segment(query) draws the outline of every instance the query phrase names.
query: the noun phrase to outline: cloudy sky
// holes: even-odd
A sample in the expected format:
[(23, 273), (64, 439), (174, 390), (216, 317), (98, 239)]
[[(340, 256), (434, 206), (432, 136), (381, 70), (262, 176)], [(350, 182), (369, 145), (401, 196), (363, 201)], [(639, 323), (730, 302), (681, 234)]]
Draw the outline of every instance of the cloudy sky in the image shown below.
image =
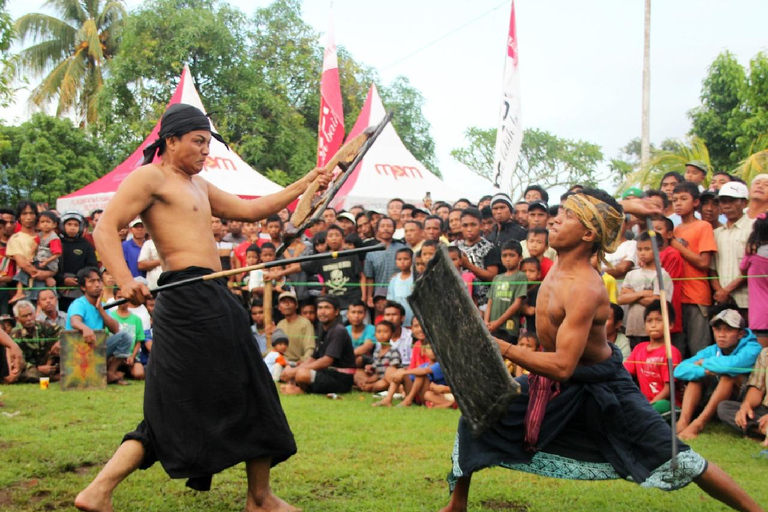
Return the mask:
[[(464, 144), (463, 133), (470, 126), (493, 127), (497, 121), (510, 3), (497, 0), (389, 0), (385, 2), (361, 2), (357, 0), (333, 0), (336, 42), (349, 50), (356, 59), (378, 69), (385, 84), (401, 74), (407, 77), (426, 97), (425, 114), (432, 127), (440, 168), (447, 180), (460, 183), (475, 198), (491, 189), (489, 185), (450, 158), (450, 150)], [(524, 126), (544, 129), (562, 137), (581, 139), (601, 145), (606, 157), (613, 157), (628, 140), (640, 136), (644, 0), (516, 0), (520, 61), (522, 114)], [(723, 50), (732, 51), (743, 65), (767, 46), (763, 21), (768, 18), (768, 3), (764, 0), (733, 0), (729, 2), (710, 0), (655, 0), (652, 7), (651, 62), (651, 141), (684, 137), (691, 126), (686, 112), (698, 105), (702, 79), (715, 56)], [(304, 0), (304, 19), (319, 32), (326, 33), (330, 9), (329, 0)], [(10, 0), (9, 6), (14, 16), (42, 10), (42, 0)], [(248, 15), (257, 7), (270, 4), (269, 0), (229, 0)], [(21, 104), (0, 113), (7, 123), (24, 117), (26, 111)], [(129, 8), (141, 2), (128, 0)], [(441, 37), (434, 45), (421, 49)]]

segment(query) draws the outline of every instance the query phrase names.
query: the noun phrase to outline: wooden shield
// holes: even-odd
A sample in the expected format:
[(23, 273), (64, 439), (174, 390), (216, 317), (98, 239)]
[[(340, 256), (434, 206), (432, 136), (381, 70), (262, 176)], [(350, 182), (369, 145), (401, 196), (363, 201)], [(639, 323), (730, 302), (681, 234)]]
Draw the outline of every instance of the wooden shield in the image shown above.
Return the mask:
[(316, 182), (312, 183), (302, 196), (298, 203), (290, 220), (291, 224), (296, 227), (296, 232), (301, 233), (309, 226), (309, 222), (319, 217), (357, 166), (391, 118), (393, 113), (389, 112), (377, 126), (367, 128), (365, 131), (343, 145), (325, 166), (326, 171), (334, 171), (338, 166), (339, 170), (325, 192), (321, 196), (316, 196), (320, 185)]
[(429, 263), (424, 273), (415, 283), (413, 292), (408, 300), (438, 358), (447, 381), (463, 415), (468, 422), (473, 435), (477, 436), (500, 419), (505, 412), (510, 401), (520, 393), (520, 386), (511, 376), (503, 361), (499, 348), (492, 338), (469, 294), (466, 285), (451, 261), (448, 251), (442, 246)]
[(96, 342), (92, 345), (84, 342), (82, 333), (76, 330), (65, 331), (60, 335), (61, 349), (61, 386), (62, 390), (97, 388), (105, 388), (107, 384), (106, 379), (106, 345), (107, 333), (103, 330), (95, 330)]

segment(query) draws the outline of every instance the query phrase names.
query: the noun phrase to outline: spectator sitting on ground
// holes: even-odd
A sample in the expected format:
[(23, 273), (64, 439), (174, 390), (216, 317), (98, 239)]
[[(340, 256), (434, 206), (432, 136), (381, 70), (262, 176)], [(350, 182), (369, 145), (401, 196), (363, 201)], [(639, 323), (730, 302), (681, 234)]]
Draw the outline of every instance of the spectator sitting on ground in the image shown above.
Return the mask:
[(285, 355), (290, 343), (288, 336), (279, 328), (272, 331), (272, 349), (264, 356), (264, 361), (267, 366), (274, 381), (278, 382), (282, 373), (289, 365)]
[(384, 319), (384, 314), (387, 303), (386, 295), (375, 295), (373, 298), (373, 307), (374, 325), (378, 324), (382, 320)]
[[(681, 440), (694, 439), (699, 435), (706, 425), (715, 415), (721, 401), (734, 399), (740, 391), (743, 376), (750, 372), (761, 349), (753, 333), (748, 329), (744, 329), (744, 321), (736, 309), (723, 309), (710, 322), (714, 331), (716, 344), (705, 348), (692, 357), (683, 361), (675, 370), (674, 377), (688, 382), (684, 393), (681, 413), (677, 425), (677, 432)], [(717, 385), (700, 415), (694, 419), (694, 414), (701, 400), (707, 385)]]
[(409, 365), (405, 368), (410, 369), (418, 367), (429, 360), (424, 353), (422, 346), (425, 342), (425, 334), (417, 317), (414, 316), (411, 328), (412, 342), (411, 357)]
[(2, 331), (9, 335), (15, 326), (15, 319), (10, 315), (0, 315), (0, 327)]
[(55, 382), (60, 379), (60, 347), (59, 336), (62, 329), (58, 326), (52, 326), (35, 320), (35, 307), (29, 301), (21, 300), (15, 304), (13, 309), (17, 324), (10, 334), (22, 351), (25, 363), (17, 379), (18, 382), (38, 382), (41, 377), (48, 377)]
[(412, 335), (410, 329), (403, 327), (405, 315), (405, 308), (398, 302), (387, 300), (385, 306), (383, 319), (393, 323), (394, 329), (392, 336), (392, 340), (396, 345), (400, 353), (401, 359), (403, 366), (409, 366), (412, 348)]
[(282, 330), (287, 336), (289, 340), (289, 344), (287, 350), (283, 353), (290, 364), (295, 365), (302, 363), (310, 358), (315, 349), (315, 326), (308, 320), (298, 314), (298, 301), (296, 295), (291, 292), (283, 292), (279, 295), (278, 302), (278, 308), (283, 317), (277, 325), (277, 329)]
[[(390, 279), (387, 294), (387, 299), (398, 303), (402, 305), (405, 311), (404, 326), (410, 326), (413, 317), (413, 313), (407, 299), (411, 294), (413, 288), (414, 278), (412, 271), (413, 250), (407, 248), (400, 248), (396, 254), (396, 265), (399, 272)], [(409, 226), (412, 221), (407, 221), (405, 227)]]
[[(406, 396), (399, 406), (407, 407), (415, 403), (420, 405), (425, 404), (427, 400), (431, 401), (435, 407), (448, 408), (453, 405), (453, 398), (444, 396), (451, 393), (439, 364), (436, 360), (435, 354), (428, 343), (424, 342), (422, 346), (422, 352), (429, 360), (418, 367), (396, 372), (388, 388), (386, 397), (372, 406), (391, 406), (394, 395), (402, 384), (406, 392)], [(435, 390), (430, 389), (432, 382), (436, 384)]]
[(388, 389), (394, 373), (400, 368), (402, 364), (399, 350), (398, 352), (397, 342), (393, 342), (392, 335), (394, 328), (393, 324), (383, 319), (375, 328), (377, 345), (373, 357), (373, 361), (364, 367), (365, 380), (359, 385), (360, 390), (366, 392), (379, 392)]
[(541, 279), (544, 280), (554, 263), (551, 259), (545, 256), (546, 253), (549, 248), (548, 241), (548, 231), (544, 228), (535, 227), (529, 230), (526, 241), (526, 245), (529, 255), (539, 260), (541, 273)]
[(763, 446), (768, 446), (768, 395), (766, 391), (768, 387), (768, 348), (763, 348), (760, 353), (747, 383), (747, 390), (743, 402), (728, 400), (721, 402), (718, 408), (718, 418), (726, 424), (736, 429), (745, 435), (763, 440)]
[(317, 299), (317, 313), (319, 324), (316, 333), (316, 348), (311, 357), (296, 367), (286, 368), (281, 375), (281, 380), (287, 383), (281, 387), (281, 391), (286, 394), (314, 393), (318, 394), (347, 393), (352, 389), (355, 370), (355, 355), (348, 332), (341, 323), (339, 313), (339, 300), (333, 296), (322, 296)]
[(346, 327), (353, 345), (356, 361), (356, 367), (361, 368), (365, 366), (364, 360), (369, 361), (375, 347), (376, 338), (374, 325), (364, 323), (366, 312), (366, 305), (361, 301), (357, 301), (349, 305), (348, 312), (348, 319), (349, 323)]
[(300, 315), (308, 320), (314, 327), (317, 320), (316, 309), (316, 305), (312, 300), (308, 300), (301, 304)]
[(606, 322), (606, 334), (608, 342), (614, 344), (621, 350), (624, 361), (629, 357), (632, 350), (629, 339), (627, 337), (621, 330), (623, 324), (624, 314), (624, 309), (617, 304), (611, 303), (611, 311)]
[(66, 328), (66, 313), (58, 309), (58, 301), (55, 291), (51, 289), (44, 289), (39, 291), (38, 298), (38, 313), (35, 321), (51, 325), (59, 326), (62, 330)]
[[(132, 343), (131, 354), (119, 369), (123, 374), (137, 380), (143, 380), (145, 375), (144, 367), (137, 357), (142, 344), (145, 340), (144, 330), (142, 320), (136, 315), (130, 312), (129, 308), (130, 303), (126, 302), (119, 305), (109, 313), (120, 325), (120, 332), (125, 331), (129, 333)], [(115, 293), (115, 298), (118, 300), (122, 298), (122, 292), (118, 289)]]
[(662, 285), (666, 293), (666, 300), (671, 301), (673, 292), (673, 284), (665, 270), (661, 269), (663, 284), (658, 283), (658, 277), (650, 235), (645, 231), (638, 237), (637, 246), (637, 256), (640, 264), (639, 268), (630, 271), (625, 277), (618, 300), (619, 305), (629, 305), (624, 323), (625, 333), (630, 341), (630, 345), (633, 349), (646, 338), (646, 328), (644, 320), (646, 306), (659, 298)]
[(150, 239), (145, 241), (140, 250), (137, 262), (138, 269), (146, 274), (146, 278), (150, 289), (156, 288), (158, 280), (163, 271), (162, 264), (159, 253), (153, 240)]
[[(0, 331), (0, 383), (11, 384), (17, 381), (25, 365), (22, 351), (18, 345), (11, 337), (6, 330), (7, 321), (4, 317), (10, 318), (9, 315), (3, 315), (0, 319), (3, 327)], [(0, 408), (4, 405), (0, 402)]]
[(253, 299), (250, 308), (250, 314), (252, 322), (251, 331), (260, 353), (263, 355), (267, 353), (267, 338), (266, 327), (264, 321), (264, 307), (261, 299)]
[(67, 313), (67, 330), (75, 329), (81, 332), (85, 342), (91, 344), (96, 343), (95, 330), (102, 330), (106, 327), (113, 334), (108, 336), (106, 343), (107, 375), (107, 382), (122, 385), (127, 385), (118, 372), (118, 367), (124, 363), (127, 358), (131, 356), (132, 340), (128, 331), (120, 331), (119, 323), (104, 310), (100, 300), (102, 292), (103, 283), (100, 271), (94, 267), (86, 267), (78, 272), (77, 279), (83, 295), (71, 304)]
[[(640, 343), (634, 348), (628, 360), (624, 361), (624, 366), (635, 379), (641, 391), (656, 411), (663, 415), (671, 411), (670, 378), (664, 339), (664, 327), (662, 319), (662, 306), (660, 300), (654, 300), (644, 308), (644, 314), (645, 330), (649, 341)], [(672, 347), (672, 362), (675, 367), (681, 362), (682, 357), (678, 348)], [(676, 405), (680, 406), (681, 387), (676, 386), (677, 395), (675, 399)], [(670, 323), (674, 322), (674, 310), (667, 306), (667, 310)]]
[(501, 260), (506, 271), (494, 277), (488, 297), (488, 305), (484, 313), (484, 320), (488, 329), (492, 335), (509, 343), (516, 344), (520, 328), (520, 313), (527, 296), (526, 275), (519, 270), (522, 250), (519, 242), (511, 239), (502, 245)]

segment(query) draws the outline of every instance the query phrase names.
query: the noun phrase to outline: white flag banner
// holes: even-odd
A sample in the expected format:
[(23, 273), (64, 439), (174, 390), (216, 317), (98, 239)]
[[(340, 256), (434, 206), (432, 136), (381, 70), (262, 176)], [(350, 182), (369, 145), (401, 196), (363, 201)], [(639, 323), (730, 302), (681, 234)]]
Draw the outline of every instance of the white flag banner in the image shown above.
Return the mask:
[(523, 136), (521, 120), (520, 93), (518, 62), (518, 48), (516, 30), (514, 0), (512, 4), (506, 55), (500, 116), (497, 134), (494, 167), (492, 178), (495, 187), (508, 191), (518, 159)]

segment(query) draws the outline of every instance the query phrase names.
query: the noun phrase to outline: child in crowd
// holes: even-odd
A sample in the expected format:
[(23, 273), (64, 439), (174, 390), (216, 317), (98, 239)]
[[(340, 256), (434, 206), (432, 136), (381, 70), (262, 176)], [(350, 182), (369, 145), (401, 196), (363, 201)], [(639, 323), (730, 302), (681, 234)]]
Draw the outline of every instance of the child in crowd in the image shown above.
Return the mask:
[[(629, 271), (625, 276), (618, 300), (619, 305), (629, 305), (624, 323), (626, 336), (630, 339), (630, 346), (634, 349), (646, 336), (644, 321), (644, 308), (653, 301), (659, 298), (660, 290), (651, 239), (649, 233), (645, 232), (638, 237), (636, 248), (640, 268)], [(665, 270), (662, 269), (663, 286), (666, 293), (666, 298), (669, 302), (672, 298), (672, 282)]]
[(371, 355), (375, 347), (376, 338), (374, 325), (364, 323), (367, 311), (364, 301), (359, 300), (350, 304), (348, 308), (347, 318), (349, 323), (346, 327), (351, 339), (355, 355), (357, 368), (362, 368), (371, 361)]
[(411, 271), (413, 252), (410, 248), (403, 248), (397, 249), (395, 260), (396, 266), (399, 272), (392, 277), (389, 282), (387, 294), (387, 299), (400, 303), (405, 309), (406, 313), (403, 325), (410, 326), (413, 317), (413, 313), (407, 299), (411, 294), (413, 288), (414, 278)]
[(311, 241), (313, 249), (313, 253), (316, 254), (324, 253), (328, 250), (327, 245), (327, 238), (326, 231), (322, 231), (317, 233), (313, 236)]
[(316, 306), (314, 302), (308, 301), (301, 306), (300, 315), (305, 318), (311, 322), (314, 327), (317, 320), (316, 310)]
[(681, 281), (684, 276), (684, 261), (679, 251), (669, 245), (674, 236), (674, 225), (672, 220), (663, 216), (655, 216), (653, 220), (653, 228), (658, 235), (659, 252), (662, 269), (666, 270), (673, 282), (672, 305), (675, 315), (675, 319), (670, 326), (670, 331), (672, 338), (672, 343), (683, 353), (685, 346), (682, 331)]
[[(535, 333), (524, 333), (519, 337), (518, 346), (527, 350), (535, 352), (540, 350), (539, 339)], [(512, 376), (516, 378), (524, 375), (528, 375), (530, 372), (519, 365), (516, 365), (510, 361), (505, 360)]]
[(414, 316), (411, 328), (411, 333), (413, 342), (410, 362), (408, 369), (413, 369), (429, 361), (428, 357), (424, 354), (423, 346), (425, 343), (425, 335), (418, 319)]
[(425, 272), (426, 268), (426, 263), (423, 259), (421, 249), (414, 254), (414, 271), (417, 277), (421, 275)]
[(527, 249), (531, 257), (536, 258), (540, 263), (541, 280), (545, 279), (548, 272), (551, 268), (553, 264), (552, 260), (544, 256), (544, 254), (548, 249), (548, 231), (544, 228), (533, 228), (528, 231), (526, 242)]
[(475, 304), (477, 306), (477, 297), (474, 291), (475, 289), (474, 284), (477, 280), (476, 276), (471, 272), (463, 269), (461, 262), (461, 250), (455, 246), (448, 246), (447, 249), (452, 262), (459, 273), (467, 289), (470, 296)]
[(617, 304), (611, 303), (611, 311), (607, 320), (606, 321), (606, 332), (607, 340), (617, 346), (621, 350), (624, 361), (628, 358), (632, 350), (629, 339), (627, 337), (621, 330), (623, 325), (624, 313), (624, 309)]
[[(257, 244), (251, 244), (246, 248), (245, 257), (245, 267), (256, 265), (260, 262), (260, 256), (261, 250)], [(247, 291), (250, 286), (250, 276), (252, 272), (240, 274), (240, 280), (243, 284), (241, 288), (242, 291)]]
[(708, 321), (708, 307), (712, 305), (712, 293), (707, 279), (712, 254), (717, 252), (712, 225), (695, 217), (695, 211), (699, 204), (699, 186), (685, 180), (674, 187), (673, 202), (675, 213), (681, 217), (681, 224), (674, 229), (674, 237), (669, 244), (679, 251), (684, 261), (683, 272), (685, 279), (681, 281), (682, 323), (686, 339), (687, 350), (688, 354), (695, 354), (711, 344), (712, 339)]
[(278, 382), (283, 370), (288, 366), (288, 362), (284, 355), (289, 345), (289, 337), (280, 329), (275, 329), (272, 334), (272, 349), (265, 355), (264, 360), (274, 381)]
[(616, 279), (602, 269), (598, 257), (596, 253), (591, 256), (590, 262), (592, 266), (601, 276), (609, 297), (609, 301), (613, 304), (618, 304), (618, 287)]
[(102, 276), (103, 284), (102, 294), (100, 299), (102, 306), (109, 304), (115, 301), (115, 291), (117, 288), (116, 282), (114, 278), (108, 270), (104, 267)]
[[(124, 375), (129, 376), (137, 380), (143, 380), (145, 374), (143, 364), (137, 360), (137, 355), (145, 338), (143, 326), (141, 319), (129, 311), (130, 302), (126, 302), (119, 305), (110, 312), (110, 316), (116, 320), (120, 325), (120, 331), (128, 331), (133, 342), (131, 350), (131, 355), (126, 359), (116, 359), (114, 368), (108, 368), (108, 377), (110, 373), (112, 381), (118, 384), (125, 384), (122, 380), (123, 375), (115, 372), (121, 369), (125, 369)], [(118, 300), (123, 297), (119, 289), (115, 291), (115, 299)]]
[(374, 392), (379, 392), (389, 388), (394, 372), (401, 367), (401, 363), (400, 354), (397, 346), (397, 342), (392, 342), (392, 338), (395, 328), (393, 324), (386, 320), (382, 320), (376, 327), (376, 334), (377, 346), (373, 356), (373, 363), (369, 364), (365, 366), (365, 372), (368, 377), (360, 387), (361, 391)]
[[(695, 439), (715, 415), (720, 401), (736, 399), (741, 387), (743, 375), (749, 374), (761, 349), (754, 334), (748, 329), (744, 329), (744, 320), (736, 309), (724, 309), (711, 319), (716, 343), (703, 349), (691, 358), (682, 361), (674, 372), (674, 378), (688, 382), (684, 393), (681, 412), (677, 425), (677, 432), (681, 440)], [(705, 390), (709, 385), (716, 386), (699, 417), (693, 418), (701, 400)]]
[(59, 221), (57, 215), (51, 211), (47, 210), (40, 213), (37, 227), (39, 232), (35, 240), (37, 245), (32, 263), (37, 271), (33, 277), (23, 270), (18, 270), (13, 280), (18, 282), (16, 294), (9, 299), (7, 303), (12, 304), (26, 297), (24, 290), (25, 286), (34, 287), (38, 284), (51, 288), (56, 287), (56, 281), (54, 277), (58, 270), (58, 260), (62, 254), (62, 243), (55, 230)]
[[(649, 401), (656, 411), (663, 415), (671, 411), (670, 378), (664, 339), (664, 328), (662, 318), (662, 305), (660, 300), (654, 300), (644, 308), (644, 318), (645, 328), (649, 341), (640, 343), (634, 348), (629, 358), (624, 362), (624, 366), (635, 379), (642, 393)], [(681, 352), (676, 348), (672, 346), (672, 362), (676, 367), (682, 360)], [(676, 405), (680, 407), (681, 387), (676, 385), (677, 396), (675, 398)], [(674, 309), (667, 306), (670, 323), (674, 321), (675, 317)]]
[(749, 325), (762, 347), (768, 347), (768, 279), (764, 277), (768, 274), (768, 219), (765, 213), (761, 213), (756, 218), (746, 245), (746, 253), (740, 264), (743, 275), (750, 277), (748, 281), (749, 313)]
[[(265, 277), (269, 277), (269, 270), (254, 270), (249, 273), (248, 282), (248, 289), (252, 297), (263, 297), (265, 282)], [(272, 242), (266, 242), (261, 247), (260, 259), (262, 263), (274, 262), (276, 258), (276, 248)], [(277, 305), (279, 294), (286, 290), (285, 287), (287, 281), (285, 276), (281, 276), (273, 285), (273, 309), (277, 312)]]
[(488, 297), (488, 305), (484, 313), (484, 321), (492, 335), (509, 343), (516, 344), (520, 326), (520, 311), (527, 295), (526, 274), (519, 270), (522, 251), (520, 243), (514, 240), (508, 240), (502, 245), (501, 260), (506, 271), (494, 277)]
[(383, 319), (384, 313), (385, 307), (386, 309), (387, 300), (386, 296), (377, 294), (373, 296), (374, 310), (374, 325), (378, 325), (379, 322)]
[[(455, 400), (446, 381), (439, 362), (438, 362), (430, 344), (425, 341), (421, 348), (429, 361), (416, 368), (398, 372), (404, 382), (410, 382), (410, 375), (415, 378), (407, 391), (407, 395), (398, 406), (407, 407), (415, 403), (437, 408), (449, 408), (454, 405)], [(389, 388), (387, 397), (375, 405), (389, 406), (392, 398), (399, 385), (394, 379)]]
[(259, 350), (262, 355), (267, 352), (267, 339), (264, 322), (264, 311), (263, 302), (259, 299), (252, 301), (250, 309), (251, 318), (252, 322), (251, 329), (252, 334)]
[(534, 257), (530, 257), (522, 260), (520, 265), (521, 271), (525, 274), (527, 283), (527, 299), (521, 310), (525, 323), (525, 331), (529, 333), (536, 333), (536, 302), (541, 280), (542, 281), (540, 261)]

